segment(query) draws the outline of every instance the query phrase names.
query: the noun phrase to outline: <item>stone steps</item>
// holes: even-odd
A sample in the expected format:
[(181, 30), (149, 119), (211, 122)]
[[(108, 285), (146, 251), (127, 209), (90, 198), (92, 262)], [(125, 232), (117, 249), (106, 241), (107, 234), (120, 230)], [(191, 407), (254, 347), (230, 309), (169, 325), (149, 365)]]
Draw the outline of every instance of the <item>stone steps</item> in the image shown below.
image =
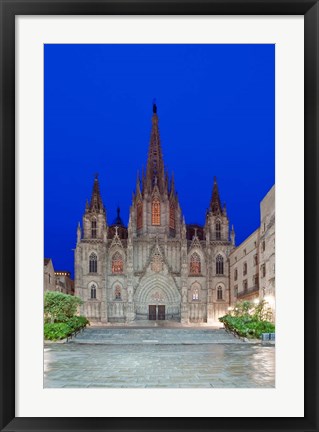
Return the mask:
[(223, 329), (182, 328), (109, 328), (105, 327), (101, 328), (88, 328), (69, 341), (69, 343), (86, 344), (128, 345), (137, 344), (151, 345), (155, 344), (166, 345), (183, 344), (187, 345), (212, 344), (235, 344), (244, 343), (241, 339), (237, 338)]

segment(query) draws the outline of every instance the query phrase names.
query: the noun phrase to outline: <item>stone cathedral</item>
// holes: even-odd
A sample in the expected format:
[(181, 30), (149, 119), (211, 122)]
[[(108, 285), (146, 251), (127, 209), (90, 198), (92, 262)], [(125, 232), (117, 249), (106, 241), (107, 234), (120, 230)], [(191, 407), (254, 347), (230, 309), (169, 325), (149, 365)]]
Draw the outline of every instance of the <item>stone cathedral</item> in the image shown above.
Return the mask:
[(142, 178), (138, 175), (130, 209), (128, 228), (123, 223), (118, 209), (116, 218), (110, 226), (107, 221), (107, 216), (100, 192), (98, 178), (95, 177), (91, 201), (87, 202), (82, 222), (77, 229), (77, 243), (75, 251), (75, 294), (84, 301), (81, 312), (92, 321), (104, 323), (111, 322), (129, 322), (135, 320), (172, 320), (184, 323), (216, 323), (219, 317), (226, 314), (230, 303), (229, 270), (229, 254), (234, 249), (235, 236), (234, 229), (229, 233), (229, 222), (225, 206), (221, 205), (217, 182), (215, 178), (211, 197), (204, 226), (186, 224), (175, 188), (174, 177), (170, 177), (165, 169), (160, 141), (157, 108), (154, 103), (146, 172), (142, 174)]

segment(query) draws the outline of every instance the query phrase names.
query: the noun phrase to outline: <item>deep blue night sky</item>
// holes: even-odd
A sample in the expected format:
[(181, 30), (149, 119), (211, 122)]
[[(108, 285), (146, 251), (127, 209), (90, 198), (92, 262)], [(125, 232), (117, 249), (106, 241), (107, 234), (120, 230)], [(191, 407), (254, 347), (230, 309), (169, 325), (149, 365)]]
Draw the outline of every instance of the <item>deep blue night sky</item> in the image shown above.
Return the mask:
[(86, 199), (90, 199), (94, 176), (98, 171), (102, 197), (107, 210), (108, 224), (115, 218), (117, 204), (121, 209), (121, 215), (126, 225), (138, 169), (146, 165), (151, 126), (152, 102), (156, 97), (164, 161), (170, 173), (174, 170), (176, 187), (186, 223), (204, 223), (206, 210), (210, 201), (214, 175), (217, 179), (222, 202), (226, 202), (228, 215), (235, 228), (237, 246), (259, 226), (259, 202), (275, 182), (275, 45), (45, 45), (45, 86), (44, 90), (45, 124), (45, 213), (45, 256), (52, 258), (55, 270), (73, 270), (73, 248), (75, 248), (77, 223), (82, 220)]

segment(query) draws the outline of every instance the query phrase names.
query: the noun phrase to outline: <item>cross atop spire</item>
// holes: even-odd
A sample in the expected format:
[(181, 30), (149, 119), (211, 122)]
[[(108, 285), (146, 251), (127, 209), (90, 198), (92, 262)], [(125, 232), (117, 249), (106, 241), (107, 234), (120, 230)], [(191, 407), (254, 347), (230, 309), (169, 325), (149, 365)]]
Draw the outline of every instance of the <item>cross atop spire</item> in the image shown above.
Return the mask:
[(151, 193), (152, 190), (155, 184), (157, 184), (161, 193), (163, 193), (165, 188), (165, 179), (164, 166), (158, 124), (157, 106), (155, 102), (153, 102), (153, 108), (152, 125), (150, 141), (147, 164), (146, 173), (146, 180), (145, 185), (148, 192)]
[(214, 178), (214, 183), (211, 201), (210, 204), (210, 209), (213, 213), (214, 215), (221, 214), (222, 214), (222, 210), (219, 193), (218, 189), (217, 180), (215, 176)]
[(103, 211), (104, 213), (104, 208), (102, 200), (100, 193), (99, 183), (98, 178), (98, 174), (96, 174), (95, 177), (93, 187), (91, 200), (89, 208), (90, 211)]

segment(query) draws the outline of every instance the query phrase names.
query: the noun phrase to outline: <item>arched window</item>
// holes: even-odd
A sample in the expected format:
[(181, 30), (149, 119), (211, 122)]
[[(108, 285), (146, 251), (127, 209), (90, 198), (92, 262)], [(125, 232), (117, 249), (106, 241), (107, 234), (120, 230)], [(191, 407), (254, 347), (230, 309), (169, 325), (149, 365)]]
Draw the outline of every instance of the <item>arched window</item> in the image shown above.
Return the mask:
[(137, 228), (138, 230), (142, 228), (143, 224), (143, 206), (142, 202), (138, 202), (137, 205), (136, 209), (137, 213)]
[(97, 255), (93, 252), (92, 252), (89, 257), (89, 272), (92, 273), (97, 273)]
[(97, 224), (95, 219), (94, 218), (91, 222), (91, 236), (92, 238), (96, 238), (97, 234)]
[(222, 300), (223, 298), (223, 290), (221, 286), (218, 286), (217, 291), (217, 300)]
[(174, 203), (171, 203), (170, 205), (169, 222), (169, 227), (174, 230), (175, 230), (175, 207)]
[(118, 252), (117, 252), (113, 255), (112, 260), (112, 273), (123, 273), (123, 260), (121, 254)]
[(152, 225), (160, 225), (160, 202), (158, 198), (154, 198), (152, 202)]
[(195, 287), (194, 289), (193, 287), (192, 294), (192, 300), (194, 301), (199, 300), (199, 291), (197, 287)]
[(219, 240), (221, 239), (221, 224), (219, 220), (216, 223), (215, 229), (216, 233), (216, 239)]
[(90, 291), (90, 295), (91, 299), (96, 299), (96, 286), (97, 285), (93, 284), (92, 283)]
[(120, 286), (116, 286), (114, 294), (115, 298), (115, 300), (122, 300), (121, 291), (121, 290)]
[(224, 260), (222, 256), (220, 255), (219, 254), (216, 258), (216, 275), (223, 275), (224, 273)]
[(234, 281), (237, 281), (238, 277), (238, 272), (237, 267), (234, 271)]
[(191, 257), (190, 264), (190, 274), (200, 274), (201, 272), (201, 264), (200, 255), (199, 257), (198, 253), (194, 252)]

